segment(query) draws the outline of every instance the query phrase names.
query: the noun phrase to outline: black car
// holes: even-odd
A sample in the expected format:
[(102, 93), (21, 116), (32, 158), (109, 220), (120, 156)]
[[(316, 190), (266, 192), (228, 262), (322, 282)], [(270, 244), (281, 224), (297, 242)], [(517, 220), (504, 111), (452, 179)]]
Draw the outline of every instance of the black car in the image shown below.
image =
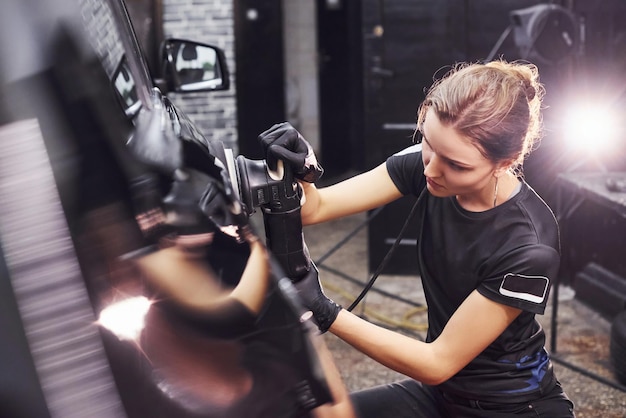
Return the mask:
[[(223, 52), (216, 47), (184, 39), (167, 39), (161, 48), (159, 75), (149, 71), (123, 1), (93, 2), (17, 0), (3, 4), (0, 77), (0, 337), (0, 417), (297, 417), (332, 399), (313, 344), (315, 326), (300, 317), (304, 312), (280, 260), (272, 257), (270, 279), (259, 313), (253, 316), (218, 306), (205, 315), (193, 315), (171, 295), (180, 292), (193, 300), (210, 281), (224, 296), (241, 284), (253, 250), (240, 231), (254, 229), (247, 222), (258, 203), (242, 200), (235, 157), (218, 142), (209, 142), (191, 120), (167, 98), (167, 94), (228, 89), (229, 77)], [(173, 258), (158, 259), (171, 247), (192, 240), (182, 264)], [(174, 288), (170, 293), (155, 285), (149, 274), (162, 274)], [(147, 270), (141, 264), (156, 255), (157, 263)], [(198, 288), (188, 286), (188, 277), (197, 277)]]

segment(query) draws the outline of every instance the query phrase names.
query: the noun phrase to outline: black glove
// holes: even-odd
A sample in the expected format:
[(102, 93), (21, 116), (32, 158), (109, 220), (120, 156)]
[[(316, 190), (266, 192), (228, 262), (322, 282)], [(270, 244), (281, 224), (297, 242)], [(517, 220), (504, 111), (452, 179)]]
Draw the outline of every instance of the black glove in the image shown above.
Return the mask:
[(259, 135), (258, 139), (261, 143), (265, 153), (268, 166), (271, 170), (276, 170), (278, 160), (282, 160), (291, 166), (294, 171), (294, 176), (299, 179), (311, 183), (317, 181), (322, 175), (324, 170), (318, 162), (313, 150), (311, 146), (293, 126), (288, 121), (280, 124), (276, 124), (266, 131)]
[(305, 277), (293, 284), (296, 289), (305, 307), (311, 310), (320, 331), (325, 332), (328, 330), (337, 317), (342, 307), (326, 296), (323, 291), (319, 278), (319, 272), (315, 264), (311, 262), (311, 268)]

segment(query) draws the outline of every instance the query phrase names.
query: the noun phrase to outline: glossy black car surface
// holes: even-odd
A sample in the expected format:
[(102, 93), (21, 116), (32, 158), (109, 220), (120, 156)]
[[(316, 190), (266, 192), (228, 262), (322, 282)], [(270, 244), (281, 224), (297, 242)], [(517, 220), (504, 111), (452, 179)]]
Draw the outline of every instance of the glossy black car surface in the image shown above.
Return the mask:
[[(0, 417), (295, 417), (330, 399), (310, 338), (310, 324), (300, 322), (301, 307), (289, 288), (278, 287), (280, 277), (274, 277), (261, 313), (246, 332), (210, 325), (194, 317), (194, 324), (151, 297), (155, 293), (133, 261), (159, 250), (159, 240), (166, 234), (199, 236), (211, 232), (212, 240), (201, 261), (225, 289), (237, 285), (249, 255), (248, 246), (222, 231), (231, 223), (229, 198), (234, 201), (236, 192), (225, 174), (224, 150), (219, 143), (210, 143), (189, 118), (167, 98), (167, 92), (207, 92), (229, 88), (229, 75), (221, 49), (182, 38), (166, 40), (162, 48), (160, 75), (150, 74), (123, 1), (69, 0), (11, 0), (2, 6), (0, 49), (0, 281), (0, 369)], [(120, 302), (128, 302), (118, 323), (131, 327), (124, 333), (115, 332), (102, 312)], [(227, 197), (198, 211), (198, 198), (211, 186)], [(165, 221), (157, 210), (166, 209)]]

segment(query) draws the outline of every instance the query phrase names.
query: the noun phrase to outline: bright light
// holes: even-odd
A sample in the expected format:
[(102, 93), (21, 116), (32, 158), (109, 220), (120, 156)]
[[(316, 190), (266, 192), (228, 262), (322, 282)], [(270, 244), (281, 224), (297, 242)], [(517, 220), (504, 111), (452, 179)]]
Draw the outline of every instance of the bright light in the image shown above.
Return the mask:
[(148, 312), (152, 302), (144, 296), (139, 296), (126, 299), (112, 304), (101, 311), (98, 321), (99, 324), (109, 330), (121, 340), (137, 341), (145, 325), (145, 317)]
[(593, 154), (601, 153), (609, 151), (616, 145), (620, 139), (620, 122), (614, 110), (595, 103), (586, 103), (586, 104), (575, 106), (571, 106), (564, 119), (564, 139), (567, 145), (577, 150), (583, 151)]

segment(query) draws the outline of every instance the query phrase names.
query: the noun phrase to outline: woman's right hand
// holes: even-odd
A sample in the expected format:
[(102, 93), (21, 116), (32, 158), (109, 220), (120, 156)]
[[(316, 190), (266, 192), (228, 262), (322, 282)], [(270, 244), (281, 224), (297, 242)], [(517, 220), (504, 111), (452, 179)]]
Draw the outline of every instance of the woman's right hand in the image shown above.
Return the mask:
[(318, 162), (314, 152), (311, 146), (297, 130), (288, 121), (275, 125), (259, 135), (258, 139), (263, 147), (265, 153), (268, 166), (271, 170), (276, 170), (278, 160), (281, 160), (290, 166), (293, 170), (295, 177), (305, 182), (314, 183), (322, 176), (324, 170)]

